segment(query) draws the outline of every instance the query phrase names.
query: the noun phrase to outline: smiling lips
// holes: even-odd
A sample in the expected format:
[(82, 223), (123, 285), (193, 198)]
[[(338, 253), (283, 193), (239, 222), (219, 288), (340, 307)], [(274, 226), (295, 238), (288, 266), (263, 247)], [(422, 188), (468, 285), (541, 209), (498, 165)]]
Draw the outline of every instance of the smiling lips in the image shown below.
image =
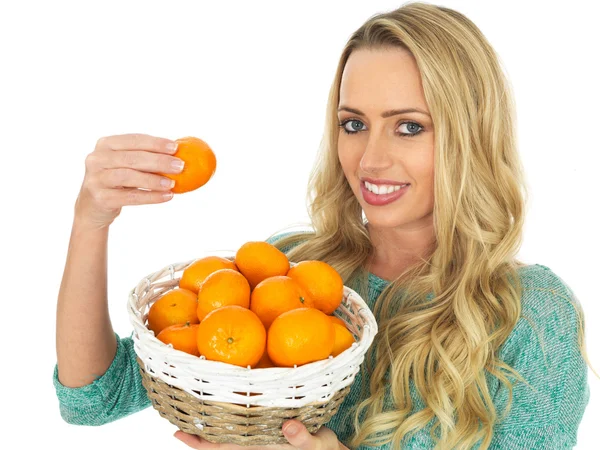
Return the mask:
[(392, 193), (398, 191), (401, 187), (411, 184), (406, 181), (397, 181), (385, 179), (375, 179), (367, 177), (360, 177), (361, 185), (367, 186), (366, 187), (369, 191), (378, 195)]
[(361, 191), (364, 199), (369, 205), (379, 206), (386, 205), (401, 198), (411, 185), (409, 184), (397, 184), (391, 185), (383, 184), (379, 185), (373, 184), (367, 181), (361, 181)]
[(379, 185), (370, 183), (367, 181), (365, 181), (364, 184), (367, 189), (371, 192), (378, 194), (388, 194), (397, 191), (408, 184), (396, 185), (381, 184)]

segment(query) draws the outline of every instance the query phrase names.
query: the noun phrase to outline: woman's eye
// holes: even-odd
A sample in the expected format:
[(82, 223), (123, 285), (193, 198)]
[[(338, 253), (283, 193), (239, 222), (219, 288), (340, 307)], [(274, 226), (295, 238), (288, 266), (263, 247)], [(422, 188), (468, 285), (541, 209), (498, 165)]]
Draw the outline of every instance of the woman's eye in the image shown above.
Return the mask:
[[(350, 119), (342, 123), (342, 126), (346, 132), (350, 133), (354, 133), (360, 131), (361, 131), (361, 125), (365, 125), (363, 123), (358, 120), (354, 119)], [(345, 125), (350, 124), (349, 128)]]
[(404, 136), (406, 135), (411, 136), (418, 134), (421, 131), (422, 127), (418, 124), (414, 122), (405, 122), (400, 125), (400, 130), (402, 130), (402, 127), (405, 126), (407, 131), (406, 133), (402, 131), (399, 133)]
[[(399, 135), (405, 137), (412, 137), (417, 135), (421, 133), (424, 127), (415, 122), (408, 121), (400, 124), (398, 129), (403, 130), (403, 126), (406, 132), (402, 131), (396, 133)], [(348, 134), (355, 134), (361, 131), (365, 131), (360, 127), (365, 125), (359, 120), (355, 119), (350, 119), (343, 121), (338, 126), (343, 129), (344, 132)]]

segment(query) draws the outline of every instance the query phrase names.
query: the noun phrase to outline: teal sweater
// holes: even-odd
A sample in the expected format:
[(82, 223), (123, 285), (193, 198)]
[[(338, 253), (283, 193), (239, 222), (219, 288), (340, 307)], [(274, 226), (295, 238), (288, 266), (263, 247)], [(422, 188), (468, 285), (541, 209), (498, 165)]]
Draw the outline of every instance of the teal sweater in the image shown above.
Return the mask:
[[(578, 347), (576, 313), (568, 298), (581, 307), (569, 286), (548, 267), (536, 264), (520, 268), (519, 272), (523, 285), (522, 316), (499, 352), (499, 357), (522, 375), (534, 389), (518, 382), (514, 388), (512, 405), (507, 418), (496, 426), (490, 450), (570, 449), (576, 445), (577, 430), (589, 400), (590, 393), (587, 378), (587, 367)], [(141, 379), (131, 336), (122, 338), (117, 335), (117, 350), (113, 362), (104, 374), (88, 385), (72, 389), (61, 384), (58, 378), (58, 365), (54, 367), (53, 379), (62, 418), (70, 424), (98, 426), (114, 421), (151, 406)], [(336, 414), (326, 425), (336, 433), (340, 441), (347, 444), (353, 430), (351, 421), (343, 415), (360, 397), (361, 375), (359, 371), (349, 393)], [(435, 445), (429, 435), (430, 425), (402, 442), (402, 450), (415, 450), (432, 449)], [(486, 377), (497, 412), (503, 412), (508, 400), (508, 391), (498, 378)], [(369, 295), (365, 300), (372, 309), (378, 296), (389, 282), (370, 273), (369, 278)], [(415, 411), (425, 406), (417, 393), (411, 389)], [(360, 446), (357, 450), (373, 450), (373, 447)], [(391, 450), (391, 443), (378, 449)], [(280, 234), (268, 242), (274, 242)]]

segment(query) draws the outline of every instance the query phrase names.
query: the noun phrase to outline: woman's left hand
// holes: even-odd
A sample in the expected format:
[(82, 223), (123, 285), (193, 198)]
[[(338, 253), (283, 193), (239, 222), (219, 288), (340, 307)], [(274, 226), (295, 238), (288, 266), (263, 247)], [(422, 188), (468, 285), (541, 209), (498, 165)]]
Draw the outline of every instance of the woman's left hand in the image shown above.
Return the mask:
[(212, 443), (198, 436), (189, 434), (178, 430), (174, 435), (177, 438), (193, 449), (222, 450), (259, 450), (263, 449), (272, 450), (348, 450), (348, 448), (338, 441), (336, 434), (328, 428), (323, 425), (314, 435), (310, 434), (306, 428), (300, 421), (292, 419), (285, 422), (282, 428), (283, 433), (290, 444), (278, 444), (258, 446), (241, 446), (233, 444), (224, 444)]

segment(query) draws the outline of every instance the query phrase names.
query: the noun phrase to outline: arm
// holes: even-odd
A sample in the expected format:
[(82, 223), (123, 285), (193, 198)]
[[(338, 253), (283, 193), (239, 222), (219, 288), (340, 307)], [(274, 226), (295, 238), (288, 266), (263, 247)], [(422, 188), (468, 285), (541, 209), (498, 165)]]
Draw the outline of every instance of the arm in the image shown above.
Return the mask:
[(60, 290), (57, 308), (57, 327), (56, 336), (57, 364), (54, 369), (53, 379), (62, 418), (70, 424), (98, 426), (114, 421), (150, 406), (150, 401), (142, 384), (132, 338), (121, 339), (113, 330), (108, 313), (106, 278), (106, 258), (108, 229), (93, 229), (75, 221), (71, 237), (65, 270)]
[(64, 273), (60, 288), (57, 305), (56, 348), (59, 380), (65, 387), (79, 387), (89, 384), (107, 371), (115, 356), (117, 345), (116, 339), (109, 317), (107, 298), (107, 251), (108, 227), (94, 229), (75, 218), (73, 225)]
[[(577, 441), (577, 431), (590, 396), (589, 386), (587, 380), (587, 366), (579, 348), (578, 313), (582, 313), (581, 306), (570, 288), (549, 269), (544, 267), (537, 272), (535, 279), (530, 279), (523, 295), (523, 308), (522, 317), (500, 352), (499, 357), (516, 370), (526, 379), (530, 386), (518, 381), (513, 390), (512, 406), (505, 420), (496, 426), (490, 450), (496, 450), (509, 448), (515, 450), (536, 448), (549, 450), (574, 448)], [(503, 412), (508, 400), (508, 389), (497, 381), (494, 402), (499, 415)]]
[(173, 197), (169, 185), (172, 180), (162, 175), (181, 172), (183, 165), (172, 165), (182, 161), (173, 156), (176, 152), (176, 143), (169, 140), (141, 134), (126, 134), (100, 138), (93, 152), (87, 155), (85, 176), (74, 210), (74, 218), (64, 272), (57, 301), (56, 334), (57, 363), (53, 377), (62, 416), (67, 422), (85, 425), (99, 425), (117, 419), (149, 405), (149, 400), (142, 384), (132, 340), (119, 338), (114, 332), (109, 315), (107, 297), (107, 246), (109, 226), (120, 213), (123, 206), (132, 205), (164, 203)]

